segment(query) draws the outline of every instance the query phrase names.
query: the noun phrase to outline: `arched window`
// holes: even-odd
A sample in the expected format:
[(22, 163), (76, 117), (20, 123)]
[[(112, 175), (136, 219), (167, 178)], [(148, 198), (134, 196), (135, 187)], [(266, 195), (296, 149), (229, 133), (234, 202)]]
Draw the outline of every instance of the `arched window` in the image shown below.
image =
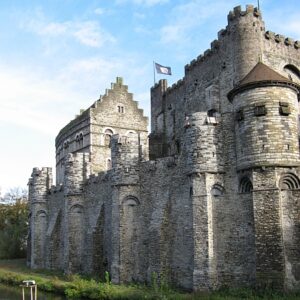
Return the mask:
[(211, 195), (215, 197), (219, 197), (223, 196), (224, 192), (224, 188), (219, 184), (214, 184), (211, 190)]
[(37, 217), (40, 218), (46, 218), (47, 217), (47, 213), (43, 210), (39, 210), (36, 214)]
[(292, 173), (288, 173), (283, 175), (280, 181), (280, 189), (283, 190), (291, 190), (300, 189), (300, 181), (298, 177), (294, 174)]
[(63, 147), (65, 151), (67, 151), (69, 147), (70, 142), (69, 138), (68, 140), (65, 140), (63, 144)]
[(76, 144), (77, 148), (82, 148), (83, 146), (83, 133), (79, 133), (81, 134), (77, 134), (76, 137)]
[(252, 192), (253, 188), (252, 182), (251, 182), (249, 178), (245, 176), (246, 177), (243, 177), (240, 181), (239, 188), (239, 192), (242, 193), (248, 193)]
[(106, 146), (110, 147), (111, 137), (113, 135), (113, 131), (110, 129), (106, 129), (104, 133), (104, 142), (105, 146)]
[(128, 196), (124, 198), (122, 202), (122, 205), (125, 206), (136, 206), (140, 204), (139, 199), (134, 196)]
[(300, 81), (300, 70), (295, 66), (291, 64), (289, 64), (284, 67), (284, 70), (287, 74), (290, 80), (298, 82)]
[(75, 214), (79, 214), (83, 213), (83, 206), (79, 204), (77, 204), (73, 205), (70, 209), (70, 213)]

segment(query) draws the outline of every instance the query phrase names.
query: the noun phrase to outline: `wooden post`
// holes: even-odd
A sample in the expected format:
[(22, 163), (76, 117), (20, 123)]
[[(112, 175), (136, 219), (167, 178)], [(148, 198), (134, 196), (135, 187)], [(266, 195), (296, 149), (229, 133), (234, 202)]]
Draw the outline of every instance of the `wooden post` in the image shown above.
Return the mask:
[(25, 293), (25, 288), (30, 288), (30, 300), (37, 300), (37, 285), (35, 284), (30, 284), (32, 285), (26, 284), (24, 284), (19, 286), (23, 287), (22, 288), (22, 300), (26, 300)]

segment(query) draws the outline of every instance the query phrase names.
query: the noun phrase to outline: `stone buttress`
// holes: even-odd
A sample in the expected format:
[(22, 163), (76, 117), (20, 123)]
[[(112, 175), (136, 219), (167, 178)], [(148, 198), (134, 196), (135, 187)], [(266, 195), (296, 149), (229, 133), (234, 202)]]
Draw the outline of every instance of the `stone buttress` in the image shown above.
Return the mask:
[(218, 231), (215, 220), (217, 212), (216, 207), (216, 203), (222, 200), (224, 196), (223, 179), (224, 168), (222, 157), (222, 137), (221, 124), (207, 124), (207, 113), (197, 112), (186, 118), (186, 137), (185, 142), (186, 173), (190, 178), (190, 193), (193, 216), (194, 262), (193, 279), (193, 289), (210, 289), (218, 286), (217, 274), (218, 270), (218, 261), (217, 248), (215, 244), (218, 237)]
[(34, 168), (31, 177), (29, 181), (29, 194), (30, 216), (30, 239), (31, 247), (30, 245), (31, 252), (30, 257), (31, 255), (30, 268), (45, 268), (45, 262), (46, 246), (45, 242), (48, 223), (49, 216), (48, 213), (48, 206), (47, 199), (48, 191), (52, 184), (52, 172), (51, 168), (41, 168), (43, 169)]
[(141, 256), (140, 258), (139, 254), (140, 249), (139, 244), (142, 239), (140, 232), (140, 219), (141, 211), (139, 177), (139, 166), (143, 151), (142, 146), (144, 142), (140, 140), (139, 134), (133, 134), (129, 136), (113, 135), (111, 147), (112, 165), (112, 219), (112, 256), (111, 271), (112, 281), (116, 283), (138, 281), (143, 280), (143, 275), (139, 269)]
[(64, 189), (63, 211), (65, 227), (64, 242), (65, 251), (64, 252), (64, 270), (69, 273), (83, 271), (85, 258), (85, 251), (84, 251), (87, 226), (87, 216), (85, 212), (86, 208), (85, 207), (83, 192), (83, 185), (85, 181), (90, 174), (90, 155), (87, 153), (78, 153), (72, 154), (70, 153), (66, 158), (65, 164)]

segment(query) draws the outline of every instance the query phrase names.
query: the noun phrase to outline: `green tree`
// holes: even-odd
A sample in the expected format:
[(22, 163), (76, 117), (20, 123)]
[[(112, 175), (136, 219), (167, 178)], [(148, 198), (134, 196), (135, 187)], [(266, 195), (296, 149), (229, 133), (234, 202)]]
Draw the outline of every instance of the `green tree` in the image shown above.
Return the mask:
[(0, 210), (0, 259), (9, 258), (20, 258), (26, 256), (27, 239), (28, 227), (28, 208), (27, 195), (26, 191), (18, 188), (14, 188), (4, 195), (5, 196), (1, 199)]

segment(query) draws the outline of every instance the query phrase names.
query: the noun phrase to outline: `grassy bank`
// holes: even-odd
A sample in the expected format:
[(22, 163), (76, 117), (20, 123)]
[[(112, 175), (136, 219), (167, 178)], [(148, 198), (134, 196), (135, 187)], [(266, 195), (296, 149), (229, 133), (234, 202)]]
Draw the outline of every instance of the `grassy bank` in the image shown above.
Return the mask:
[(146, 299), (164, 299), (193, 300), (191, 299), (218, 300), (257, 299), (292, 300), (300, 300), (300, 295), (285, 295), (276, 293), (271, 291), (256, 292), (247, 289), (231, 290), (225, 290), (209, 293), (196, 293), (190, 294), (177, 292), (169, 288), (166, 285), (160, 286), (154, 282), (151, 288), (141, 285), (111, 285), (107, 277), (106, 282), (98, 282), (92, 279), (86, 279), (76, 275), (66, 276), (60, 273), (41, 270), (31, 270), (26, 267), (24, 260), (0, 260), (0, 282), (11, 285), (18, 285), (24, 280), (32, 279), (37, 282), (39, 290), (63, 294), (71, 298), (94, 299), (131, 299), (135, 300)]

